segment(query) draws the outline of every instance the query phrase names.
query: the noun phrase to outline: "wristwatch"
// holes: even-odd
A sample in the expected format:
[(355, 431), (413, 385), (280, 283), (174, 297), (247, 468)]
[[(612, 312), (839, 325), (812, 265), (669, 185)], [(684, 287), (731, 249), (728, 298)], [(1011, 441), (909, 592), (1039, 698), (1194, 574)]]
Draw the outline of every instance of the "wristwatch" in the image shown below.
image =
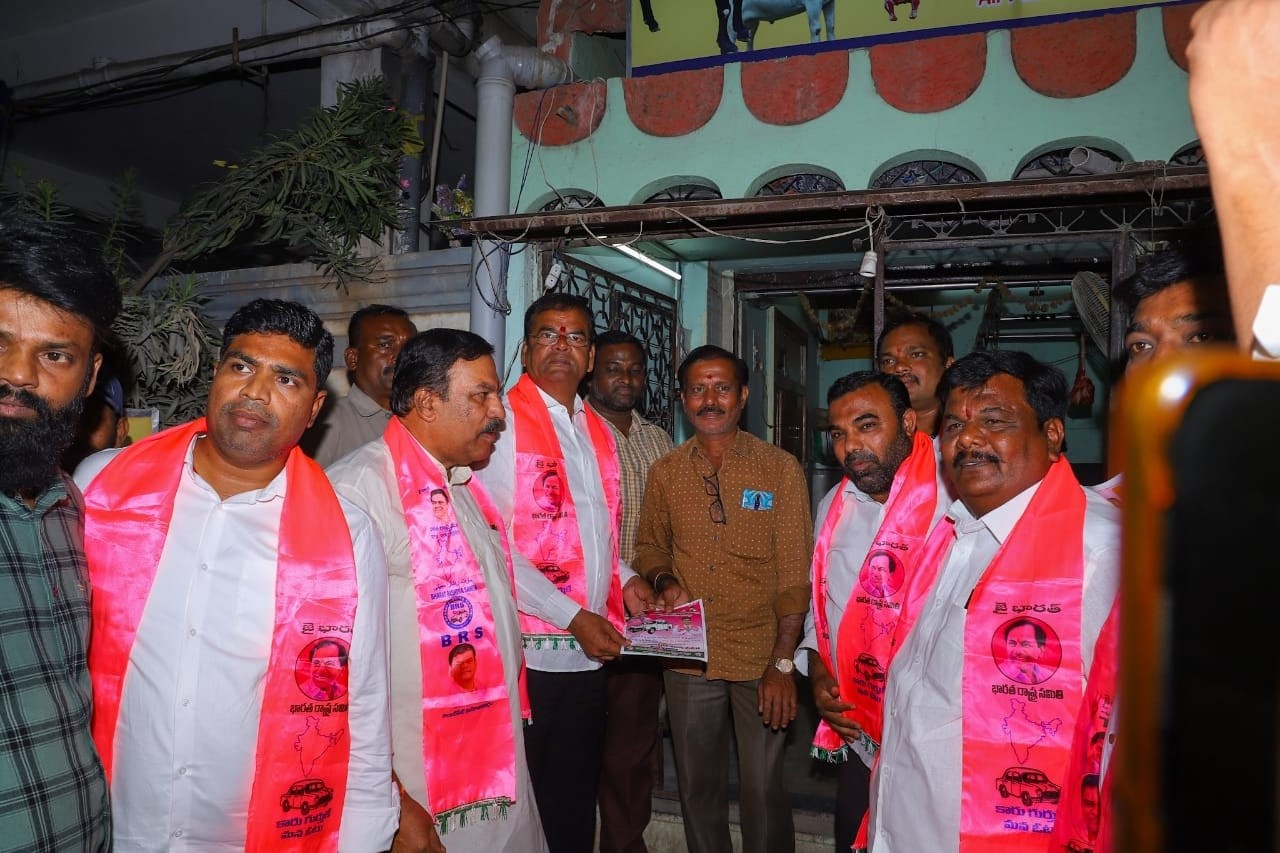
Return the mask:
[(778, 658), (773, 663), (774, 668), (778, 670), (781, 673), (787, 675), (791, 674), (795, 670), (795, 666), (793, 660), (788, 658)]

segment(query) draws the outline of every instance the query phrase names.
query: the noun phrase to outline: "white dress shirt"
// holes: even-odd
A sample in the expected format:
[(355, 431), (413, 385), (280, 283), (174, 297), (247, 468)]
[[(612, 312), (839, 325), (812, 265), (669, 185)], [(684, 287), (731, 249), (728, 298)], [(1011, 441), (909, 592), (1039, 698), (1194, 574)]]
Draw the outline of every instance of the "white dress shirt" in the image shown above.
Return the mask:
[[(539, 388), (538, 392), (547, 407), (564, 457), (585, 562), (587, 609), (604, 616), (611, 575), (612, 543), (615, 535), (582, 400), (575, 396), (573, 412)], [(515, 452), (519, 421), (506, 401), (507, 426), (487, 467), (475, 472), (508, 525), (513, 551), (519, 609), (565, 630), (582, 605), (559, 591), (517, 548), (512, 522), (515, 502)], [(578, 648), (526, 648), (528, 667), (549, 672), (591, 671), (601, 667)], [(621, 582), (625, 585), (635, 574), (624, 561), (620, 561)], [(533, 499), (528, 495), (521, 495), (522, 502)]]
[[(423, 687), (417, 605), (409, 538), (390, 451), (383, 439), (365, 445), (338, 462), (328, 472), (338, 492), (366, 510), (382, 532), (390, 575), (391, 675), (391, 721), (395, 772), (409, 795), (426, 809), (428, 804), (423, 753)], [(514, 593), (506, 569), (500, 537), (505, 533), (491, 530), (470, 490), (471, 469), (459, 466), (446, 478), (443, 466), (431, 457), (431, 462), (441, 471), (457, 520), (481, 567), (489, 597), (510, 703), (516, 773), (515, 802), (503, 817), (491, 808), (490, 817), (450, 829), (444, 839), (449, 853), (489, 853), (506, 850), (528, 853), (544, 853), (547, 849), (528, 772), (524, 746), (519, 687), (522, 650)]]
[[(959, 841), (962, 782), (962, 690), (965, 605), (978, 581), (1039, 488), (1039, 483), (977, 520), (960, 501), (953, 504), (946, 515), (955, 522), (956, 537), (915, 625), (889, 667), (886, 689), (884, 726), (879, 765), (871, 780), (870, 845), (871, 853), (913, 853), (955, 850)], [(1084, 672), (1088, 672), (1097, 636), (1112, 606), (1119, 584), (1120, 553), (1118, 511), (1091, 489), (1083, 489), (1086, 499), (1082, 608), (1082, 652)]]
[[(194, 469), (189, 448), (176, 494), (170, 528), (131, 652), (121, 700), (112, 794), (115, 851), (189, 851), (227, 853), (244, 848), (262, 701), (274, 627), (278, 531), (287, 485), (284, 471), (263, 489), (222, 499)], [(388, 711), (387, 569), (375, 526), (364, 512), (342, 499), (356, 561), (358, 604), (351, 637), (348, 727), (350, 739), (350, 759), (338, 850), (363, 853), (388, 849), (398, 821), (398, 800), (390, 779), (391, 756)], [(105, 451), (88, 458), (76, 472), (77, 484), (84, 490), (118, 451)]]

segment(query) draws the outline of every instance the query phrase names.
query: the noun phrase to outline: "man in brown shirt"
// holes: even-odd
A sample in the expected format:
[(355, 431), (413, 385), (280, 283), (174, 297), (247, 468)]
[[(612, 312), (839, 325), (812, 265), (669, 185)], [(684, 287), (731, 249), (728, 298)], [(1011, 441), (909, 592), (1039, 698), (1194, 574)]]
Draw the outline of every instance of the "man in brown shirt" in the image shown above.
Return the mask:
[(809, 599), (808, 570), (813, 548), (807, 485), (797, 459), (737, 428), (747, 397), (747, 366), (743, 360), (716, 346), (693, 349), (679, 368), (682, 404), (696, 436), (658, 461), (651, 469), (641, 513), (633, 569), (651, 582), (667, 607), (702, 598), (708, 633), (708, 660), (705, 670), (668, 670), (665, 682), (687, 845), (691, 853), (729, 853), (727, 774), (730, 731), (736, 738), (740, 769), (739, 790), (743, 853), (787, 853), (794, 850), (793, 822), (781, 768), (786, 727), (797, 715), (792, 658), (800, 638)]

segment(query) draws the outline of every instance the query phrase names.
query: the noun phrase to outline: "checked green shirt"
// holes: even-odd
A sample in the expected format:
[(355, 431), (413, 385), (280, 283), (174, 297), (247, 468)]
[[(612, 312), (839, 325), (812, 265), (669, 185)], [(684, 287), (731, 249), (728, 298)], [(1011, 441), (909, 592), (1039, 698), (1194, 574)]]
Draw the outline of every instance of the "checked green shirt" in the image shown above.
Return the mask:
[(62, 479), (41, 494), (33, 508), (7, 494), (0, 494), (0, 850), (51, 852), (108, 850), (111, 843), (107, 785), (90, 733), (91, 687), (86, 663), (90, 610), (87, 568), (83, 550), (83, 512), (75, 486)]

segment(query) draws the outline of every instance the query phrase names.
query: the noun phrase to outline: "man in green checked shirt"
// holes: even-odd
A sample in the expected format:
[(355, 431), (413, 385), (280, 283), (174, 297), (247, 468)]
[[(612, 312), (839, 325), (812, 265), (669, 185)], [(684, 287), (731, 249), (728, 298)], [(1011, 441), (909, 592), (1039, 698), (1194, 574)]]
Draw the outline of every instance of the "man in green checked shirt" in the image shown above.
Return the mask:
[(100, 345), (121, 305), (119, 287), (93, 251), (67, 230), (14, 216), (0, 217), (0, 849), (52, 853), (109, 850), (111, 836), (107, 784), (90, 735), (91, 693), (86, 661), (90, 606), (83, 543), (82, 497), (74, 485), (58, 468), (59, 459), (73, 439), (86, 396), (91, 391), (101, 362)]

